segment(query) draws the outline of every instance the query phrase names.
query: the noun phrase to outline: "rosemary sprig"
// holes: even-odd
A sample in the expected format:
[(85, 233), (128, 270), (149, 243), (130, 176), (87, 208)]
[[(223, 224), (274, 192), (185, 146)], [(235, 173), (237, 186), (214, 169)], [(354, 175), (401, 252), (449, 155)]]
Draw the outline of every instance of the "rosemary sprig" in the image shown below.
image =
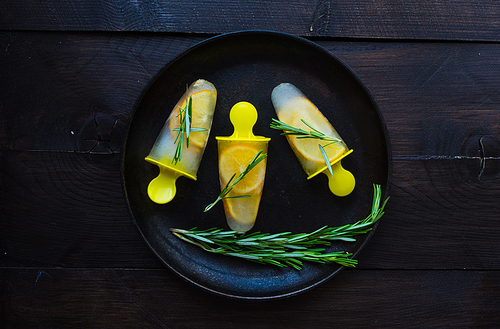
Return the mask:
[(330, 143), (324, 145), (318, 144), (320, 150), (326, 164), (331, 174), (333, 175), (333, 171), (329, 160), (324, 148), (333, 143), (342, 142), (342, 140), (335, 137), (330, 136), (326, 135), (311, 125), (303, 119), (300, 120), (312, 130), (308, 131), (298, 128), (292, 126), (282, 122), (272, 117), (272, 122), (270, 125), (271, 129), (283, 130), (283, 134), (282, 132), (281, 135), (290, 135), (297, 136), (297, 138), (312, 138), (321, 140), (330, 141)]
[(179, 112), (177, 115), (179, 123), (179, 128), (174, 128), (173, 131), (177, 131), (176, 137), (173, 144), (177, 144), (176, 148), (172, 162), (176, 164), (181, 161), (182, 155), (184, 135), (186, 140), (186, 148), (189, 148), (189, 138), (190, 132), (203, 131), (208, 130), (204, 128), (199, 128), (191, 127), (192, 119), (192, 97), (190, 96), (186, 104), (186, 108), (179, 107)]
[(285, 131), (280, 135), (292, 135), (299, 136), (296, 138), (311, 138), (329, 141), (334, 142), (340, 142), (343, 140), (330, 136), (326, 135), (315, 128), (303, 119), (300, 120), (313, 130), (309, 131), (306, 131), (300, 128), (293, 127), (274, 118), (272, 118), (272, 122), (269, 126), (273, 129), (281, 130)]
[(216, 228), (205, 230), (185, 230), (173, 228), (169, 230), (177, 237), (210, 252), (241, 258), (260, 263), (276, 265), (282, 267), (290, 266), (298, 270), (302, 269), (303, 261), (322, 263), (334, 262), (344, 266), (355, 267), (357, 260), (349, 258), (353, 254), (343, 251), (328, 253), (322, 253), (325, 249), (316, 247), (322, 245), (328, 246), (333, 241), (345, 241), (352, 242), (356, 241), (354, 237), (369, 232), (373, 226), (383, 215), (388, 198), (381, 205), (381, 185), (374, 185), (374, 193), (371, 213), (366, 218), (355, 223), (337, 227), (331, 227), (325, 226), (313, 232), (294, 234), (290, 232), (284, 232), (275, 234), (258, 232), (247, 234), (234, 231), (226, 231)]
[(231, 198), (238, 198), (251, 197), (251, 195), (243, 195), (227, 196), (231, 191), (234, 186), (245, 177), (247, 173), (251, 171), (255, 166), (267, 157), (267, 154), (262, 154), (263, 150), (259, 150), (259, 151), (245, 169), (233, 182), (233, 180), (236, 175), (236, 173), (233, 174), (219, 195), (214, 202), (210, 204), (205, 208), (204, 212), (206, 212), (212, 208), (215, 204), (224, 199)]

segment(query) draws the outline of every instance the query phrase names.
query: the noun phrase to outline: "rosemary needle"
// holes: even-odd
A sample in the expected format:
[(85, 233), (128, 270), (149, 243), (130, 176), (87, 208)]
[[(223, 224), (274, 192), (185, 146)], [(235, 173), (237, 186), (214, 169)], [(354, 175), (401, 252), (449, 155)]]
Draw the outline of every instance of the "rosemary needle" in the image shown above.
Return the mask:
[(174, 128), (173, 131), (177, 131), (176, 137), (174, 140), (174, 144), (177, 144), (176, 148), (172, 162), (176, 164), (181, 161), (182, 155), (184, 135), (186, 140), (186, 148), (189, 148), (189, 138), (190, 132), (203, 131), (208, 130), (204, 128), (199, 128), (191, 127), (192, 119), (192, 95), (187, 100), (185, 108), (179, 107), (179, 112), (177, 115), (179, 122), (179, 128)]
[(259, 150), (258, 152), (252, 160), (247, 166), (244, 171), (240, 173), (240, 174), (233, 182), (233, 180), (237, 173), (234, 173), (224, 187), (219, 195), (214, 202), (210, 204), (205, 208), (204, 212), (206, 212), (212, 208), (215, 204), (224, 199), (231, 198), (240, 198), (251, 197), (251, 195), (243, 195), (227, 196), (231, 191), (234, 186), (235, 185), (244, 178), (246, 174), (252, 170), (255, 166), (267, 157), (267, 154), (262, 154), (263, 150)]
[(298, 270), (302, 269), (303, 261), (322, 263), (334, 262), (343, 266), (355, 267), (357, 260), (349, 258), (352, 254), (344, 251), (321, 253), (326, 249), (317, 246), (329, 246), (332, 241), (344, 241), (353, 242), (357, 240), (353, 237), (370, 232), (373, 226), (384, 214), (384, 209), (388, 199), (381, 203), (382, 194), (380, 185), (374, 185), (374, 193), (371, 213), (364, 219), (351, 224), (337, 227), (324, 226), (312, 232), (295, 234), (289, 232), (273, 233), (264, 233), (256, 232), (248, 234), (234, 231), (227, 231), (217, 228), (205, 230), (185, 230), (173, 228), (169, 230), (178, 238), (195, 245), (209, 252), (242, 258), (251, 261), (283, 267), (290, 266)]

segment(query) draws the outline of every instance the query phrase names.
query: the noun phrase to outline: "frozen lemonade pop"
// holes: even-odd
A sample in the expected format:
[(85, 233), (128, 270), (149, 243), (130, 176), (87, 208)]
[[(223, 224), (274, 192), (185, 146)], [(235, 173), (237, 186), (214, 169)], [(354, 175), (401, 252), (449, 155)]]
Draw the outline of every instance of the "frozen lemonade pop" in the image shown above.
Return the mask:
[[(233, 182), (242, 173), (247, 169), (249, 164), (257, 157), (259, 153), (267, 155), (269, 138), (254, 135), (252, 129), (257, 120), (258, 115), (254, 106), (247, 102), (239, 102), (231, 108), (230, 119), (234, 127), (234, 134), (228, 137), (216, 137), (218, 143), (219, 165), (219, 174), (221, 189), (224, 189), (233, 176)], [(263, 160), (245, 174), (243, 179), (239, 181), (233, 186), (231, 191), (223, 201), (227, 223), (232, 230), (241, 232), (245, 232), (251, 229), (254, 225), (257, 216), (263, 188), (266, 168), (266, 159)]]
[(197, 173), (206, 145), (210, 131), (216, 103), (217, 91), (213, 84), (205, 80), (201, 79), (191, 84), (172, 110), (153, 146), (146, 160), (158, 166), (160, 170), (159, 175), (151, 181), (148, 187), (148, 196), (155, 202), (161, 204), (170, 202), (176, 194), (175, 182), (178, 177), (183, 176), (196, 180)]
[[(332, 193), (339, 196), (345, 196), (351, 193), (355, 185), (354, 175), (342, 168), (340, 160), (352, 152), (347, 146), (340, 136), (327, 119), (311, 101), (296, 87), (289, 83), (283, 83), (274, 88), (271, 95), (271, 99), (279, 121), (289, 126), (303, 130), (305, 132), (320, 132), (325, 136), (329, 136), (331, 140), (314, 138), (305, 138), (299, 135), (286, 135), (288, 141), (290, 146), (301, 164), (309, 179), (320, 173), (326, 174), (329, 179), (329, 186)], [(327, 158), (333, 173), (333, 176), (327, 164), (325, 158)], [(286, 134), (291, 131), (284, 130)]]

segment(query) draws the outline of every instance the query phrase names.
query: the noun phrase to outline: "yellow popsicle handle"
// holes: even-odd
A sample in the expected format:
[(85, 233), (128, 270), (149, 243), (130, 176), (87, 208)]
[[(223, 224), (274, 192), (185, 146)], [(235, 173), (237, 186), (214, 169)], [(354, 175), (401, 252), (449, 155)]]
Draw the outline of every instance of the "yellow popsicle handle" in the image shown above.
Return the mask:
[(178, 177), (182, 176), (182, 173), (175, 171), (163, 166), (159, 166), (160, 171), (159, 175), (150, 182), (148, 186), (148, 194), (151, 200), (159, 204), (164, 204), (170, 202), (174, 197), (176, 193), (176, 186), (175, 184)]
[(344, 169), (341, 164), (341, 160), (332, 165), (333, 176), (328, 169), (322, 172), (327, 175), (329, 180), (329, 187), (331, 192), (335, 195), (341, 197), (349, 195), (353, 190), (355, 186), (355, 179), (352, 173)]
[(257, 121), (258, 115), (256, 108), (252, 104), (248, 102), (239, 102), (233, 106), (230, 112), (230, 120), (234, 127), (234, 132), (232, 136), (229, 137), (232, 139), (255, 139), (256, 137), (253, 133), (253, 127)]

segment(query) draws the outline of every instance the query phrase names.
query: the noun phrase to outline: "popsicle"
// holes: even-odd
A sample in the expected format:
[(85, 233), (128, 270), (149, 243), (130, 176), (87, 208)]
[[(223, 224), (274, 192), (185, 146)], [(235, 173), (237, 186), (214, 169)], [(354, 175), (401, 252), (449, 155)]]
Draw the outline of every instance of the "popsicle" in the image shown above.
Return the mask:
[[(328, 120), (312, 102), (296, 87), (289, 83), (282, 83), (273, 89), (271, 96), (272, 102), (279, 120), (289, 126), (300, 129), (306, 132), (311, 132), (314, 134), (318, 132), (322, 133), (327, 138), (304, 138), (304, 135), (286, 135), (289, 144), (310, 180), (319, 173), (323, 173), (328, 176), (330, 192), (338, 196), (346, 196), (352, 192), (355, 186), (355, 179), (351, 172), (344, 169), (341, 164), (341, 160), (354, 151), (348, 149), (346, 144)], [(285, 134), (290, 131), (284, 130)], [(327, 157), (329, 164), (325, 160)]]
[[(251, 103), (245, 102), (239, 102), (233, 106), (230, 112), (230, 120), (234, 127), (234, 133), (228, 137), (217, 136), (219, 161), (219, 174), (221, 189), (223, 190), (233, 176), (233, 181), (243, 172), (257, 155), (261, 150), (263, 154), (267, 154), (269, 138), (253, 135), (253, 129), (258, 117), (257, 111)], [(264, 159), (249, 171), (245, 174), (244, 178), (234, 185), (231, 191), (223, 201), (225, 214), (228, 225), (233, 231), (245, 232), (249, 230), (254, 226), (258, 212), (263, 188), (266, 169), (266, 159)], [(235, 197), (233, 196), (248, 196), (246, 197)]]
[(148, 184), (148, 194), (151, 200), (160, 204), (168, 203), (173, 199), (176, 193), (176, 181), (178, 177), (183, 176), (196, 180), (198, 170), (209, 136), (216, 104), (217, 92), (213, 84), (203, 79), (199, 79), (191, 84), (172, 110), (157, 138), (149, 154), (145, 160), (158, 166), (160, 170), (159, 175)]

